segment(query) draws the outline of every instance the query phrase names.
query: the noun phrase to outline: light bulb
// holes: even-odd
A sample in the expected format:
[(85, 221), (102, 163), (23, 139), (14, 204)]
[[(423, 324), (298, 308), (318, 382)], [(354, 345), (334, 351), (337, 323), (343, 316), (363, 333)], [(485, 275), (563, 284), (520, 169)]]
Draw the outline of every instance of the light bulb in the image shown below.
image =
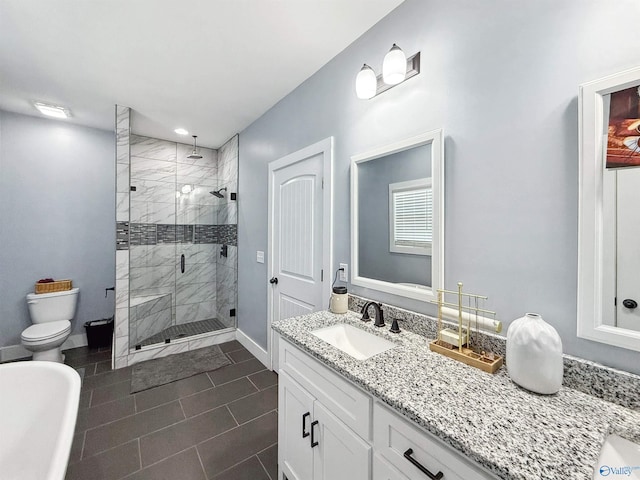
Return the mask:
[(184, 194), (189, 194), (192, 190), (192, 186), (188, 184), (186, 184), (181, 188), (181, 192)]
[(363, 99), (369, 99), (375, 96), (377, 89), (377, 79), (375, 73), (372, 68), (365, 64), (364, 64), (356, 78), (356, 93), (358, 98)]
[(383, 62), (383, 81), (389, 85), (395, 85), (400, 83), (405, 80), (407, 64), (406, 56), (400, 47), (395, 44), (393, 44), (392, 48), (386, 55)]

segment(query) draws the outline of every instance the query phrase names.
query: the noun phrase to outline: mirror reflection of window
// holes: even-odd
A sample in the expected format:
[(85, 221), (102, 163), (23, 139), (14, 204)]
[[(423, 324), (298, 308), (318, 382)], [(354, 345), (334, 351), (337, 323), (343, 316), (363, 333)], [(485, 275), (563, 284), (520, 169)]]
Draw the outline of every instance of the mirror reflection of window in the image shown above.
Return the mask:
[(433, 232), (433, 195), (431, 178), (422, 178), (411, 181), (393, 183), (389, 184), (389, 201), (390, 237), (389, 251), (402, 254), (421, 255), (431, 255)]
[[(410, 247), (390, 249), (394, 230), (393, 215), (388, 214), (391, 200), (390, 184), (408, 185), (421, 179), (431, 178), (432, 173), (431, 160), (431, 147), (426, 144), (386, 155), (361, 163), (358, 170), (359, 183), (358, 200), (360, 205), (358, 222), (359, 234), (359, 243), (358, 247), (360, 276), (403, 285), (431, 287), (431, 251), (427, 252), (426, 245), (420, 252)], [(412, 235), (425, 229), (424, 220), (433, 215), (432, 205), (427, 212), (423, 210), (420, 216), (411, 216), (408, 211), (402, 221), (403, 234)], [(411, 221), (423, 221), (423, 226)]]

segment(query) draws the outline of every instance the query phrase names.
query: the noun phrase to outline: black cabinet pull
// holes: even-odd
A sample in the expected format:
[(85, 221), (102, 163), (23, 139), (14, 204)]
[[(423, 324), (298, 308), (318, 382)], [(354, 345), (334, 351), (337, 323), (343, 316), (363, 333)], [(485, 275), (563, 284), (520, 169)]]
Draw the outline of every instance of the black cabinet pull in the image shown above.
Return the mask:
[(423, 473), (428, 476), (429, 479), (434, 480), (438, 480), (442, 479), (444, 475), (441, 471), (434, 475), (419, 462), (411, 456), (414, 453), (411, 447), (404, 452), (404, 457), (408, 460), (417, 468)]
[(268, 281), (272, 284), (276, 284), (277, 286), (278, 282), (278, 278), (277, 277), (273, 277)]
[(310, 433), (306, 431), (306, 418), (310, 417), (310, 412), (306, 412), (308, 413), (303, 414), (302, 419), (302, 438), (305, 438), (310, 435)]
[(185, 256), (183, 253), (181, 256), (181, 273), (184, 273), (185, 271)]
[(314, 426), (318, 425), (319, 423), (320, 422), (316, 420), (311, 423), (311, 440), (310, 438), (311, 444), (311, 449), (319, 444), (318, 442), (314, 440)]

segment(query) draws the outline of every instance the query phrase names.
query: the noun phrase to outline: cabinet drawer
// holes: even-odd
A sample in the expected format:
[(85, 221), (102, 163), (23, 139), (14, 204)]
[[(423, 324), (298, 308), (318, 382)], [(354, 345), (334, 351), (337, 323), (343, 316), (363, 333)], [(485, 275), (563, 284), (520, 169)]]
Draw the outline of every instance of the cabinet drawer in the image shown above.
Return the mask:
[(390, 465), (387, 461), (377, 454), (375, 454), (373, 462), (373, 480), (409, 480), (409, 478), (403, 474), (399, 472), (396, 468)]
[(296, 347), (291, 344), (282, 337), (279, 343), (279, 370), (285, 372), (289, 375), (324, 405), (338, 418), (361, 437), (367, 440), (371, 439), (371, 422), (372, 400), (370, 396)]
[(485, 480), (495, 478), (454, 450), (429, 433), (412, 424), (382, 404), (375, 403), (373, 410), (373, 432), (374, 450), (383, 456), (387, 461), (410, 479), (421, 480), (427, 480), (429, 477), (403, 455), (408, 449), (412, 449), (411, 457), (434, 475), (441, 471), (444, 475), (442, 480)]

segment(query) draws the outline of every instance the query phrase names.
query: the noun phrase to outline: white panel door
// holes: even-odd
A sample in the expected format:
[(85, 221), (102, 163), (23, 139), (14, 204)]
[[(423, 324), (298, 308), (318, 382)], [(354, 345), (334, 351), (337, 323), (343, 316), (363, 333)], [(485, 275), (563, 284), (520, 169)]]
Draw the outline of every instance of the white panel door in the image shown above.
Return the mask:
[(277, 320), (310, 313), (321, 309), (323, 301), (322, 286), (323, 238), (322, 226), (323, 216), (323, 154), (317, 154), (276, 171), (273, 177), (273, 220), (272, 269), (273, 319)]
[(278, 371), (278, 359), (277, 336), (271, 333), (271, 322), (328, 308), (331, 281), (323, 281), (323, 275), (327, 275), (332, 266), (332, 161), (333, 139), (330, 137), (269, 163), (268, 248), (268, 276), (265, 280), (271, 282), (268, 298), (267, 340), (272, 369)]
[(627, 169), (617, 170), (617, 210), (616, 226), (617, 238), (617, 253), (616, 318), (618, 327), (640, 331), (640, 307), (630, 308), (624, 304), (631, 305), (630, 300), (640, 304), (640, 233), (640, 167)]

